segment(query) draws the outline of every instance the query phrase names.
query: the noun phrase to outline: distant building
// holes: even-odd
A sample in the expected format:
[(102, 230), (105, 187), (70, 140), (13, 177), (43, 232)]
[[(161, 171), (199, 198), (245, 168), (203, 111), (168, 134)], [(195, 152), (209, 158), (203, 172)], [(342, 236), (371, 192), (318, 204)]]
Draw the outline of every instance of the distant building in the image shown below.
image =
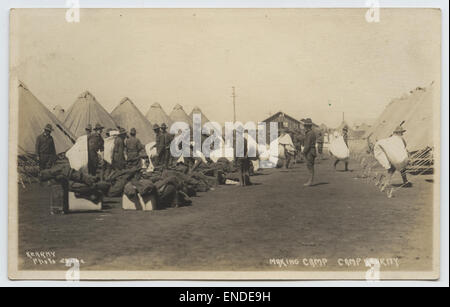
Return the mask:
[(278, 129), (284, 128), (293, 131), (301, 129), (302, 125), (302, 123), (298, 120), (280, 111), (266, 119), (262, 121), (266, 123), (274, 122), (278, 122)]
[(262, 121), (266, 123), (266, 141), (268, 142), (270, 139), (270, 123), (273, 122), (277, 122), (278, 124), (278, 131), (283, 128), (287, 130), (291, 136), (292, 138), (294, 135), (294, 133), (298, 132), (303, 128), (303, 124), (298, 120), (290, 116), (285, 113), (280, 111), (275, 114), (264, 120)]

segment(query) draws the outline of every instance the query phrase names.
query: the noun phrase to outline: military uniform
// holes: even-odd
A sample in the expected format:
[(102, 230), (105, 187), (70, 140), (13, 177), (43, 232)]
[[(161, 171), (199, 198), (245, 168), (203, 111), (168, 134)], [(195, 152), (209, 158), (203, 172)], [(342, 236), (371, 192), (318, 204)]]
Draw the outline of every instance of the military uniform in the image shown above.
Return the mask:
[(114, 143), (114, 145), (112, 157), (112, 167), (117, 170), (121, 170), (125, 168), (126, 161), (125, 160), (125, 155), (124, 151), (125, 149), (125, 145), (123, 135), (123, 131), (122, 134), (115, 138)]
[(126, 141), (126, 146), (127, 160), (130, 165), (136, 166), (139, 164), (140, 158), (140, 152), (145, 149), (144, 148), (144, 147), (139, 139), (135, 136), (131, 135)]
[(165, 150), (165, 138), (164, 134), (160, 132), (156, 137), (156, 146), (158, 157), (157, 165), (160, 166), (164, 165), (166, 151)]
[(51, 168), (56, 160), (56, 151), (54, 142), (53, 137), (49, 134), (43, 133), (37, 137), (36, 142), (35, 148), (36, 154), (39, 158), (39, 166), (40, 170)]
[(164, 143), (164, 148), (163, 163), (166, 168), (168, 168), (170, 163), (171, 157), (170, 149), (170, 145), (173, 139), (173, 135), (165, 131), (162, 132)]
[(250, 166), (251, 162), (249, 158), (248, 157), (248, 142), (244, 137), (243, 152), (243, 157), (237, 157), (236, 152), (237, 148), (236, 144), (236, 140), (234, 148), (235, 148), (235, 157), (237, 167), (239, 171), (239, 181), (241, 186), (246, 186), (251, 185), (250, 178)]
[(306, 160), (308, 169), (312, 169), (314, 165), (314, 162), (317, 155), (316, 150), (316, 137), (315, 133), (311, 130), (308, 130), (305, 135), (303, 153)]
[(88, 171), (90, 175), (95, 176), (98, 168), (99, 162), (98, 152), (103, 152), (104, 150), (104, 141), (100, 134), (96, 133), (88, 135)]

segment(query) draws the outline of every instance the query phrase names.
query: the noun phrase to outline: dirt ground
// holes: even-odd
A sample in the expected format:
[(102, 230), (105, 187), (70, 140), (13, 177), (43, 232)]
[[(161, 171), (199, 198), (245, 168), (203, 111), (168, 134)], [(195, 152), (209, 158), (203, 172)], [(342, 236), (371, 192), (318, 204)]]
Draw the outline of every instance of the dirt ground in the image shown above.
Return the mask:
[[(363, 264), (355, 265), (357, 259), (373, 258), (394, 259), (399, 262), (382, 262), (392, 270), (430, 270), (432, 263), (432, 176), (410, 177), (415, 187), (399, 189), (391, 200), (373, 184), (358, 178), (359, 164), (350, 163), (351, 172), (334, 171), (331, 166), (332, 160), (326, 160), (317, 165), (317, 184), (312, 187), (303, 187), (307, 176), (305, 164), (297, 164), (291, 169), (268, 169), (251, 178), (255, 185), (243, 188), (238, 186), (222, 186), (193, 198), (193, 205), (189, 207), (147, 212), (123, 211), (119, 199), (109, 199), (103, 212), (60, 215), (49, 215), (49, 187), (34, 185), (20, 189), (19, 204), (19, 268), (26, 270), (60, 270), (66, 268), (59, 260), (66, 258), (77, 258), (82, 260), (81, 270), (367, 270)], [(56, 264), (37, 263), (30, 253), (53, 250)], [(394, 181), (400, 184), (401, 178), (397, 176)]]

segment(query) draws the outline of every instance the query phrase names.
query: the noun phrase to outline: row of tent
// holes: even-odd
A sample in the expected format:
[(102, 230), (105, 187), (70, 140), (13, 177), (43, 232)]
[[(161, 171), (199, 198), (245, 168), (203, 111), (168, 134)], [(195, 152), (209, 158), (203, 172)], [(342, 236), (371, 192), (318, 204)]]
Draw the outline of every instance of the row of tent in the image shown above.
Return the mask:
[(173, 122), (185, 122), (191, 127), (193, 126), (192, 119), (193, 114), (199, 114), (202, 118), (202, 124), (209, 121), (199, 108), (195, 106), (189, 117), (181, 105), (177, 104), (168, 116), (159, 103), (153, 103), (145, 117), (128, 97), (124, 98), (110, 114), (106, 111), (91, 93), (87, 91), (81, 94), (67, 111), (58, 106), (53, 109), (53, 113), (42, 104), (23, 83), (19, 81), (18, 90), (18, 105), (19, 115), (18, 138), (19, 154), (34, 153), (35, 149), (35, 143), (37, 136), (41, 134), (46, 124), (51, 123), (54, 128), (53, 136), (57, 152), (64, 152), (70, 148), (78, 137), (85, 134), (85, 129), (88, 124), (94, 126), (97, 122), (106, 128), (116, 129), (118, 125), (128, 130), (135, 128), (141, 141), (145, 144), (155, 141), (155, 136), (153, 130), (153, 124), (161, 125), (163, 123), (170, 127)]
[(390, 136), (397, 126), (401, 125), (406, 131), (404, 135), (408, 150), (412, 152), (421, 150), (429, 147), (434, 148), (434, 123), (439, 113), (439, 109), (440, 93), (439, 86), (433, 82), (427, 87), (418, 87), (402, 97), (392, 100), (375, 122), (365, 134), (363, 138), (369, 138), (372, 143)]

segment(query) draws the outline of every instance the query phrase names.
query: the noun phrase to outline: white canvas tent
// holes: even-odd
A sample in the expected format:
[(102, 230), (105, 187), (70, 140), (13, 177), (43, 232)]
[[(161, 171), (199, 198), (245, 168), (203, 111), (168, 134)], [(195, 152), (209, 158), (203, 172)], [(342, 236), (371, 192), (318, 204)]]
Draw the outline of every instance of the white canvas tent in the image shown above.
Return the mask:
[(75, 136), (35, 97), (27, 88), (23, 83), (19, 83), (18, 90), (18, 111), (19, 115), (18, 132), (18, 138), (19, 154), (31, 153), (35, 153), (35, 143), (38, 135), (42, 134), (44, 128), (47, 124), (51, 124), (54, 130), (52, 133), (57, 153), (61, 153), (67, 151), (73, 144), (75, 140)]
[(192, 122), (192, 118), (189, 117), (186, 113), (183, 108), (180, 104), (177, 104), (169, 115), (173, 122), (184, 122), (188, 124), (192, 130), (193, 123)]
[(438, 104), (440, 98), (438, 85), (432, 83), (429, 87), (425, 88), (418, 87), (409, 94), (394, 100), (388, 105), (372, 127), (366, 133), (365, 138), (370, 136), (370, 140), (374, 143), (378, 140), (389, 137), (397, 126), (401, 124), (406, 131), (404, 137), (407, 143), (407, 150), (414, 151), (434, 146), (433, 131), (433, 115), (440, 110), (433, 111), (433, 107)]
[(149, 122), (128, 97), (124, 97), (119, 104), (112, 112), (111, 115), (117, 125), (124, 128), (129, 132), (131, 128), (135, 128), (137, 131), (137, 136), (143, 144), (147, 144), (151, 142), (155, 141), (155, 135), (152, 128), (152, 124)]
[(116, 124), (108, 112), (101, 106), (90, 92), (87, 91), (82, 93), (69, 109), (66, 113), (64, 124), (76, 137), (78, 137), (85, 134), (85, 129), (88, 124), (91, 124), (93, 128), (98, 123), (106, 128), (117, 129)]
[(150, 123), (159, 125), (159, 126), (164, 123), (170, 128), (170, 127), (173, 123), (171, 118), (167, 115), (159, 103), (154, 103), (150, 108), (145, 116)]
[(197, 107), (194, 107), (189, 116), (192, 122), (193, 120), (193, 115), (196, 114), (200, 115), (201, 117), (201, 122), (202, 126), (209, 122), (209, 120), (203, 113), (200, 108), (196, 106)]

